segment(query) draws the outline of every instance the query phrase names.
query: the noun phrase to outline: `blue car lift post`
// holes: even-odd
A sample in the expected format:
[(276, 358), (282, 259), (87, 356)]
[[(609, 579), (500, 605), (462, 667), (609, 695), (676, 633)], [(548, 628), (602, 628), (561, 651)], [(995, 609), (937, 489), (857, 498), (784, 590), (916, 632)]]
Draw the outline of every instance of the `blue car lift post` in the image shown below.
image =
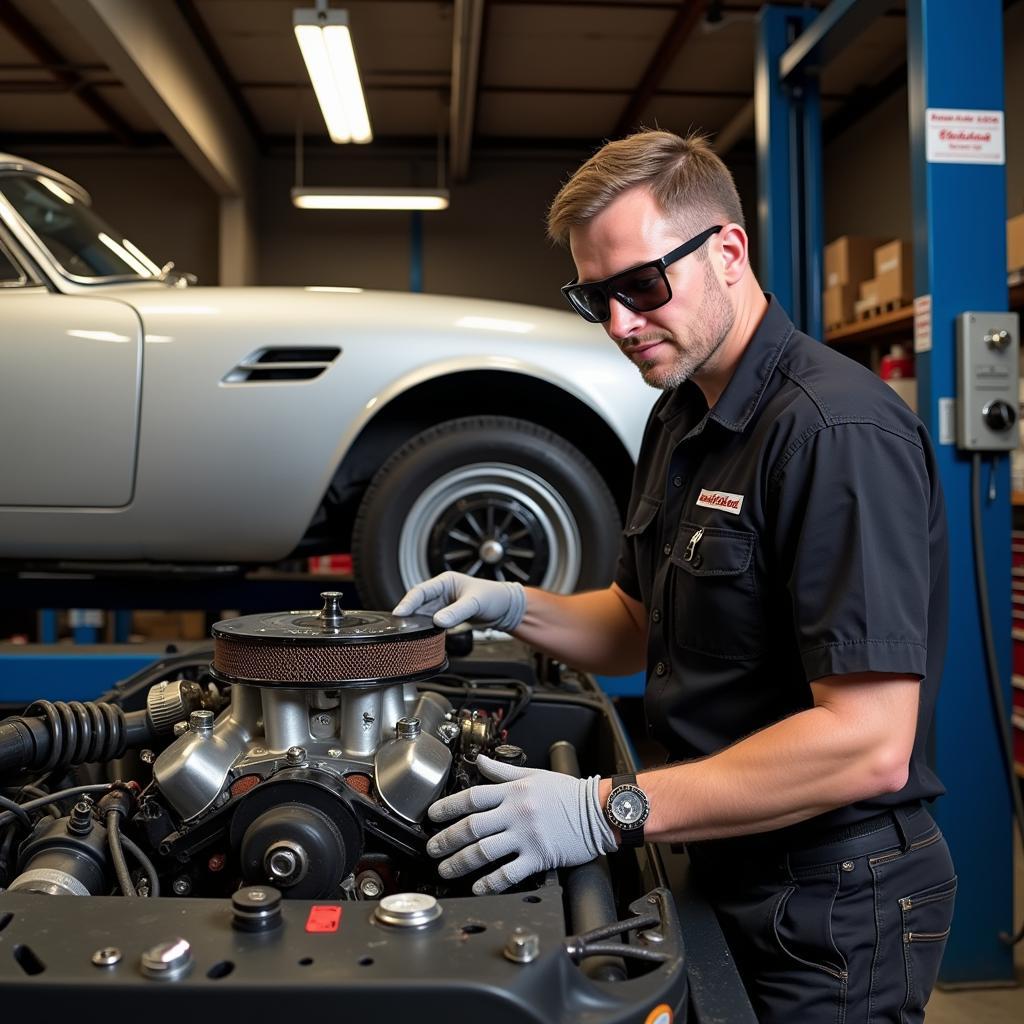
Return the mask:
[[(966, 310), (1006, 311), (1008, 304), (1005, 241), (1005, 165), (927, 162), (925, 109), (1003, 110), (1003, 16), (1001, 0), (907, 0), (909, 106), (914, 227), (915, 295), (931, 297), (931, 350), (917, 353), (918, 410), (934, 441), (946, 499), (950, 540), (950, 630), (933, 740), (934, 763), (949, 792), (932, 809), (952, 849), (960, 880), (955, 917), (940, 974), (940, 985), (1014, 984), (1012, 951), (998, 936), (1013, 930), (1013, 850), (1011, 801), (987, 690), (983, 642), (975, 591), (970, 518), (970, 462), (939, 431), (939, 409), (955, 396), (955, 316)], [(821, 337), (822, 157), (817, 70), (886, 9), (885, 0), (836, 0), (820, 13), (770, 5), (762, 8), (755, 82), (756, 131), (759, 187), (760, 277), (806, 333)], [(1003, 453), (991, 458), (996, 497), (982, 504), (990, 605), (1005, 705), (1011, 705), (1010, 459)]]

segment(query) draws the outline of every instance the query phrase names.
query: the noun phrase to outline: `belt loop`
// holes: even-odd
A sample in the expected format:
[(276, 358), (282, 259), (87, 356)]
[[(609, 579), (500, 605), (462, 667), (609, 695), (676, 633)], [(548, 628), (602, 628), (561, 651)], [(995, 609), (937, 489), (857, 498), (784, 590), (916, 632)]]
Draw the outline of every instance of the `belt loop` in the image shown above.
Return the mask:
[(911, 846), (910, 831), (908, 823), (908, 813), (905, 807), (896, 807), (891, 810), (895, 826), (900, 838), (900, 848), (903, 853), (907, 852)]

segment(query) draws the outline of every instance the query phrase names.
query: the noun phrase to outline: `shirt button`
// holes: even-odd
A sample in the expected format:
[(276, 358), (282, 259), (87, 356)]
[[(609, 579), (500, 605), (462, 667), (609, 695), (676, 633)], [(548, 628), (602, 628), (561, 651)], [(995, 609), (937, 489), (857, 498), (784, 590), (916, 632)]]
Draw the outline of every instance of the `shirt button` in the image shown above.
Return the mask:
[(668, 556), (672, 553), (672, 548), (671, 544), (665, 544), (663, 548), (663, 554)]
[(651, 616), (653, 621), (657, 623), (661, 621), (661, 613), (659, 609), (654, 609)]
[(683, 485), (683, 480), (680, 475), (676, 475), (673, 479), (673, 485), (678, 488)]
[(667, 671), (667, 665), (663, 662), (659, 661), (655, 667), (655, 671), (658, 676), (664, 676)]

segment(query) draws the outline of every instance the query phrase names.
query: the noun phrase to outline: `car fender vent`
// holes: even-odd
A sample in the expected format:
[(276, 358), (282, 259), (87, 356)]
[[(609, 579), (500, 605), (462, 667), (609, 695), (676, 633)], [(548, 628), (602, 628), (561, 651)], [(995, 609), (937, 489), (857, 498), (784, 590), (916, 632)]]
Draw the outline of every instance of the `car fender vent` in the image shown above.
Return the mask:
[(269, 347), (256, 350), (229, 371), (223, 379), (222, 383), (235, 384), (281, 381), (303, 381), (315, 379), (325, 372), (340, 355), (341, 349), (337, 347)]

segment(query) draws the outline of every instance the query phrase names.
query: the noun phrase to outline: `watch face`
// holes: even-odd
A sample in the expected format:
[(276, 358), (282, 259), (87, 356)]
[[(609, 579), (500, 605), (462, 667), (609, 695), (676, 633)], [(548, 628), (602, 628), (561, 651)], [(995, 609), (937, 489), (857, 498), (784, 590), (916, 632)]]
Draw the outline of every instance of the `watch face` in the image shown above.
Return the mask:
[(612, 816), (616, 821), (620, 828), (627, 828), (639, 826), (647, 818), (648, 806), (646, 799), (638, 789), (624, 786), (619, 788), (616, 793), (612, 795), (609, 805)]

